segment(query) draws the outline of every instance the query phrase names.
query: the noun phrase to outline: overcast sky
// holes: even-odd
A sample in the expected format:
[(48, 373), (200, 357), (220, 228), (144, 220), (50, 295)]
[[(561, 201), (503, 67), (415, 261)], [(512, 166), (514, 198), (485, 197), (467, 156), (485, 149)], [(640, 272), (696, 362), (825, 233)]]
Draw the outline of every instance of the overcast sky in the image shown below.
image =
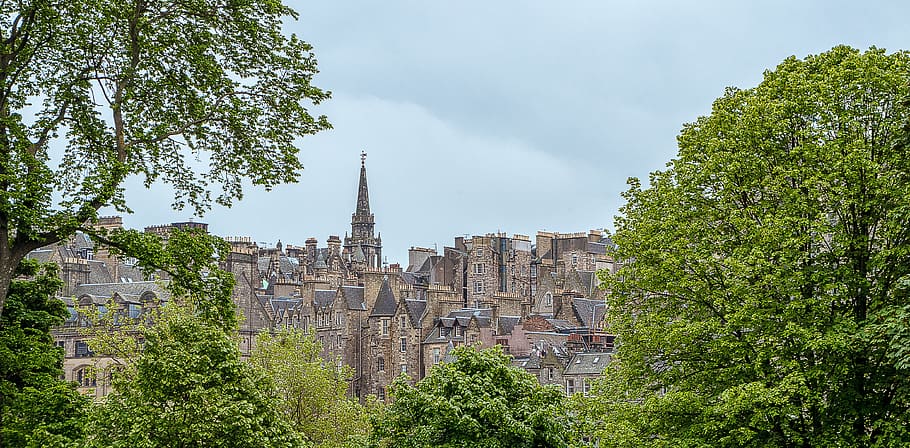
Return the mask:
[[(355, 206), (361, 149), (366, 151), (371, 204), (388, 262), (407, 264), (407, 247), (452, 245), (455, 236), (499, 231), (532, 235), (538, 230), (573, 232), (612, 227), (628, 177), (646, 178), (649, 172), (660, 169), (676, 154), (676, 136), (682, 125), (710, 112), (710, 105), (727, 86), (752, 87), (761, 81), (762, 73), (792, 54), (802, 58), (844, 43), (862, 49), (877, 45), (891, 51), (910, 48), (910, 2), (769, 1), (757, 2), (703, 1), (313, 1), (293, 0), (288, 3), (300, 13), (299, 19), (286, 27), (313, 45), (321, 71), (314, 84), (333, 92), (333, 98), (312, 112), (327, 115), (335, 129), (299, 141), (304, 169), (299, 182), (266, 192), (251, 190), (232, 209), (216, 209), (199, 220), (209, 223), (211, 232), (223, 236), (251, 236), (255, 241), (301, 245), (312, 235), (324, 246), (328, 235), (345, 235)], [(191, 219), (192, 211), (171, 211), (159, 190), (148, 192), (131, 187), (127, 195), (136, 214), (124, 217), (128, 228)]]

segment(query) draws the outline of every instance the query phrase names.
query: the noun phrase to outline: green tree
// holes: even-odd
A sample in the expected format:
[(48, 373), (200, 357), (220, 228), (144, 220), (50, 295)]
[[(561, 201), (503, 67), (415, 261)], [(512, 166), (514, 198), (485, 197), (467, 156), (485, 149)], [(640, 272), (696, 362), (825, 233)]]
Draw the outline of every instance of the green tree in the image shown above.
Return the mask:
[(16, 274), (30, 279), (15, 280), (11, 283), (7, 311), (0, 319), (0, 446), (39, 447), (64, 446), (81, 439), (87, 400), (75, 391), (74, 385), (61, 380), (63, 356), (62, 350), (54, 346), (50, 333), (51, 326), (62, 324), (68, 314), (64, 304), (53, 296), (62, 283), (57, 276), (56, 265), (40, 265), (32, 260), (23, 260)]
[(102, 447), (263, 447), (302, 446), (303, 442), (282, 417), (277, 403), (269, 394), (269, 381), (241, 360), (236, 340), (220, 328), (200, 319), (188, 309), (169, 304), (157, 323), (144, 333), (144, 345), (140, 356), (134, 364), (127, 363), (123, 372), (114, 375), (113, 384), (115, 391), (96, 407), (90, 416), (88, 445)]
[(533, 375), (510, 365), (511, 358), (497, 347), (480, 351), (468, 345), (455, 348), (453, 362), (436, 365), (428, 376), (414, 386), (408, 384), (406, 375), (399, 376), (392, 388), (393, 403), (373, 419), (373, 446), (384, 447), (562, 447), (571, 446), (572, 438), (563, 394), (557, 387), (540, 385)]
[(297, 15), (278, 0), (130, 1), (94, 0), (0, 2), (0, 316), (15, 268), (29, 251), (56, 242), (91, 224), (102, 206), (128, 212), (121, 185), (129, 176), (138, 176), (148, 186), (157, 181), (174, 188), (174, 207), (190, 206), (200, 215), (214, 202), (226, 205), (241, 197), (243, 182), (266, 187), (295, 180), (301, 167), (294, 144), (298, 138), (330, 127), (325, 117), (312, 117), (306, 108), (327, 98), (328, 94), (310, 84), (317, 66), (309, 44), (281, 32), (282, 19)]
[(714, 103), (711, 115), (684, 126), (679, 139), (679, 153), (665, 171), (652, 173), (647, 189), (633, 179), (616, 226), (617, 257), (630, 261), (615, 276), (602, 275), (610, 288), (608, 320), (619, 337), (618, 353), (591, 413), (600, 420), (601, 444), (616, 446), (904, 446), (910, 438), (910, 385), (906, 357), (906, 314), (908, 299), (906, 284), (910, 270), (910, 151), (906, 144), (910, 79), (910, 55), (873, 48), (865, 52), (842, 46), (806, 59), (787, 58), (754, 89), (730, 89)]
[(299, 330), (289, 329), (273, 334), (263, 332), (257, 337), (256, 346), (251, 355), (250, 362), (271, 380), (274, 393), (285, 418), (298, 433), (318, 447), (331, 448), (348, 446), (355, 447), (363, 446), (370, 429), (368, 417), (370, 411), (375, 405), (369, 404), (366, 408), (345, 395), (353, 372), (349, 366), (336, 367), (321, 358), (322, 345), (310, 334)]

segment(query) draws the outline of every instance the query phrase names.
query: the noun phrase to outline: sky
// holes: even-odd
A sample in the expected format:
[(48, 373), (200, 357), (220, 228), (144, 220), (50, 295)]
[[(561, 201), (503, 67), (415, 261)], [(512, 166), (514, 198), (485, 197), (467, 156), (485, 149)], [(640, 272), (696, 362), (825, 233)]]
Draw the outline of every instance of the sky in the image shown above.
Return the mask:
[(134, 213), (123, 217), (127, 228), (190, 220), (207, 222), (211, 233), (223, 236), (248, 236), (257, 242), (302, 245), (308, 237), (316, 237), (323, 247), (329, 235), (345, 236), (355, 207), (361, 152), (365, 150), (371, 205), (387, 262), (407, 265), (408, 247), (450, 247), (457, 236), (502, 232), (533, 236), (538, 230), (576, 232), (613, 227), (628, 177), (647, 179), (650, 172), (661, 169), (677, 154), (676, 137), (683, 124), (710, 113), (711, 104), (729, 85), (747, 89), (760, 83), (763, 73), (793, 54), (800, 58), (844, 44), (859, 48), (910, 49), (910, 2), (802, 1), (496, 1), (286, 1), (300, 15), (285, 28), (313, 45), (320, 71), (313, 84), (332, 92), (332, 99), (310, 110), (327, 116), (335, 128), (298, 141), (304, 169), (297, 184), (279, 186), (270, 192), (248, 189), (243, 200), (230, 208), (215, 208), (203, 217), (194, 217), (191, 210), (173, 211), (165, 189), (144, 190), (131, 181), (126, 194)]

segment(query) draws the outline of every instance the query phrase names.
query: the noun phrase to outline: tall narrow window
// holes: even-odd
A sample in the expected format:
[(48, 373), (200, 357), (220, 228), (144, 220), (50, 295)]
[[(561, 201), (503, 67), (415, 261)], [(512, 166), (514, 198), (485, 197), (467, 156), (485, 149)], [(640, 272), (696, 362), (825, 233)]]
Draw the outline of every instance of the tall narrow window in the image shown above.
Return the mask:
[(407, 339), (406, 337), (402, 337), (401, 339), (400, 337), (400, 351), (403, 353), (407, 351)]
[(377, 371), (382, 372), (384, 372), (385, 368), (385, 366), (384, 357), (380, 356), (377, 359)]

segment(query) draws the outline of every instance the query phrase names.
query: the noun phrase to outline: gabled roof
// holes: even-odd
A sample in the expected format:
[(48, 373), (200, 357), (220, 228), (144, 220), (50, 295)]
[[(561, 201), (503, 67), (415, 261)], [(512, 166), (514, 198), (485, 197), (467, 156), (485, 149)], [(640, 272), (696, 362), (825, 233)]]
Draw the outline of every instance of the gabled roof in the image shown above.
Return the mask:
[(280, 297), (269, 300), (269, 303), (274, 313), (275, 317), (283, 319), (291, 315), (302, 307), (303, 303), (302, 299), (285, 297)]
[(567, 375), (577, 374), (588, 375), (601, 375), (613, 356), (609, 353), (576, 353), (569, 363), (564, 373)]
[(604, 301), (579, 298), (575, 298), (572, 303), (575, 314), (584, 327), (600, 329), (602, 325), (606, 307)]
[(520, 316), (499, 316), (499, 327), (497, 331), (499, 335), (506, 335), (511, 334), (514, 329), (515, 325), (520, 321)]
[(423, 300), (406, 299), (405, 304), (412, 327), (418, 327), (427, 307), (427, 302)]
[(387, 275), (384, 279), (379, 291), (372, 311), (371, 312), (370, 316), (394, 316), (397, 308), (397, 302), (388, 281)]

